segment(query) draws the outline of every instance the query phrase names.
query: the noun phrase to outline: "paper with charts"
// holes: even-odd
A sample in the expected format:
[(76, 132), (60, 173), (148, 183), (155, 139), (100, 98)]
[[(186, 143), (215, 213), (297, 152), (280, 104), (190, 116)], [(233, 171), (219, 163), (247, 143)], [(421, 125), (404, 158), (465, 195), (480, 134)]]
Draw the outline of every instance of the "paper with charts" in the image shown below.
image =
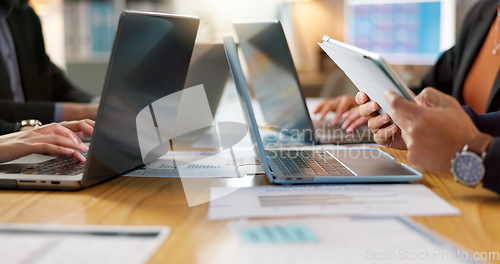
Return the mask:
[(188, 178), (221, 177), (238, 177), (240, 176), (236, 166), (233, 163), (231, 154), (227, 151), (219, 153), (204, 151), (176, 151), (174, 152), (169, 152), (159, 159), (148, 166), (144, 166), (126, 173), (122, 176), (145, 177), (184, 177)]
[(234, 249), (228, 251), (230, 258), (228, 263), (249, 264), (255, 263), (262, 264), (292, 264), (313, 263), (317, 264), (346, 263), (382, 263), (387, 264), (416, 263), (449, 263), (477, 263), (469, 260), (474, 255), (451, 243), (429, 230), (409, 220), (398, 217), (356, 217), (350, 218), (332, 217), (311, 218), (273, 219), (229, 222), (228, 226), (238, 241)]
[(403, 216), (458, 215), (460, 211), (446, 202), (423, 185), (417, 184), (353, 184), (349, 185), (311, 185), (289, 186), (262, 186), (243, 188), (215, 187), (211, 188), (210, 204), (208, 214), (209, 219), (216, 220), (234, 218), (269, 217), (286, 216), (315, 215), (383, 216)]
[(168, 236), (170, 232), (170, 228), (166, 226), (122, 226), (60, 225), (12, 224), (0, 224), (0, 263), (5, 264), (32, 263), (30, 264), (79, 263), (138, 264), (147, 262)]

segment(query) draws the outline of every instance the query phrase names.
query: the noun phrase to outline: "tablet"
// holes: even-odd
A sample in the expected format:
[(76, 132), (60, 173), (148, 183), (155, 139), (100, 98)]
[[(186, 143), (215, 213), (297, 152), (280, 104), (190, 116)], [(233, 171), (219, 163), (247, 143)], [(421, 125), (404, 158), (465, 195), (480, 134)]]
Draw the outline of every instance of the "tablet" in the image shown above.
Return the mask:
[(380, 105), (379, 114), (387, 113), (390, 115), (389, 106), (384, 96), (384, 92), (389, 89), (409, 101), (414, 101), (414, 94), (405, 84), (392, 69), (388, 63), (378, 54), (361, 49), (344, 43), (331, 38), (325, 35), (319, 45), (325, 52), (339, 67), (347, 76), (359, 90), (367, 94), (372, 101), (376, 101)]

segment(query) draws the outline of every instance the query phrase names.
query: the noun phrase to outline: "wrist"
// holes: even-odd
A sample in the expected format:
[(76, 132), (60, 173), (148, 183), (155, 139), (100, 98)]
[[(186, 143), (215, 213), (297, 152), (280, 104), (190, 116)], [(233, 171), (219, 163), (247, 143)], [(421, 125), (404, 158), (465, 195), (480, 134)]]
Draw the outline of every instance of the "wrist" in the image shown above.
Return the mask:
[(21, 131), (30, 130), (36, 127), (37, 126), (41, 126), (42, 124), (39, 120), (35, 119), (29, 119), (25, 120), (21, 120), (20, 122), (16, 123), (15, 130), (16, 131)]
[(461, 152), (457, 152), (455, 158), (451, 159), (452, 166), (451, 170), (456, 181), (468, 186), (473, 187), (483, 181), (486, 169), (484, 165), (490, 147), (494, 138), (490, 135), (484, 133), (480, 133), (466, 143)]
[(490, 146), (494, 139), (491, 135), (484, 133), (479, 133), (479, 134), (469, 141), (466, 145), (468, 147), (469, 151), (473, 152), (479, 155), (486, 155), (489, 151)]

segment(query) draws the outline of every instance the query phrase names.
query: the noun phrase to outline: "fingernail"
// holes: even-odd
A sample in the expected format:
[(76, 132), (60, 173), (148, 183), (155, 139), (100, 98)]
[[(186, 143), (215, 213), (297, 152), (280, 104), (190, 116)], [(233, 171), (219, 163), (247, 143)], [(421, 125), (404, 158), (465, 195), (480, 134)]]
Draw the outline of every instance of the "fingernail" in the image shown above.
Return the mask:
[(75, 151), (73, 149), (65, 148), (64, 149), (65, 154), (69, 155), (73, 153)]
[(83, 143), (80, 143), (79, 145), (81, 150), (84, 151), (88, 151), (88, 149), (89, 149), (87, 145)]
[(345, 130), (347, 128), (347, 124), (345, 123), (343, 123), (341, 127), (341, 128)]
[(352, 133), (353, 131), (353, 129), (349, 127), (349, 128), (346, 129), (347, 134), (348, 133)]

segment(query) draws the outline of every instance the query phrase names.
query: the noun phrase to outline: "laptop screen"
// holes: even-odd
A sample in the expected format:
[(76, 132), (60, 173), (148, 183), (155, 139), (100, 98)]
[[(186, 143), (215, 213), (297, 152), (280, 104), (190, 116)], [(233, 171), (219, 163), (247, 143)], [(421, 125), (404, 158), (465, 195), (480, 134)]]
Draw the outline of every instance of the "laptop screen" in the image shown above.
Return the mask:
[(141, 110), (160, 98), (183, 89), (190, 61), (199, 22), (199, 19), (163, 14), (131, 12), (125, 11), (121, 16), (111, 56), (96, 123), (83, 180), (82, 185), (87, 186), (122, 173), (143, 164), (137, 136), (136, 117)]
[(250, 75), (250, 83), (255, 97), (260, 105), (265, 121), (270, 125), (276, 126), (280, 131), (293, 136), (299, 136), (301, 140), (308, 142), (314, 142), (314, 128), (306, 106), (296, 71), (283, 30), (279, 21), (273, 22), (234, 23), (239, 40), (239, 44), (246, 61)]
[(261, 163), (270, 181), (273, 182), (273, 178), (267, 161), (263, 143), (259, 131), (250, 99), (250, 95), (247, 88), (245, 79), (238, 56), (237, 48), (233, 38), (230, 36), (223, 38), (224, 47), (232, 76), (234, 81), (244, 117), (252, 140), (254, 151)]

